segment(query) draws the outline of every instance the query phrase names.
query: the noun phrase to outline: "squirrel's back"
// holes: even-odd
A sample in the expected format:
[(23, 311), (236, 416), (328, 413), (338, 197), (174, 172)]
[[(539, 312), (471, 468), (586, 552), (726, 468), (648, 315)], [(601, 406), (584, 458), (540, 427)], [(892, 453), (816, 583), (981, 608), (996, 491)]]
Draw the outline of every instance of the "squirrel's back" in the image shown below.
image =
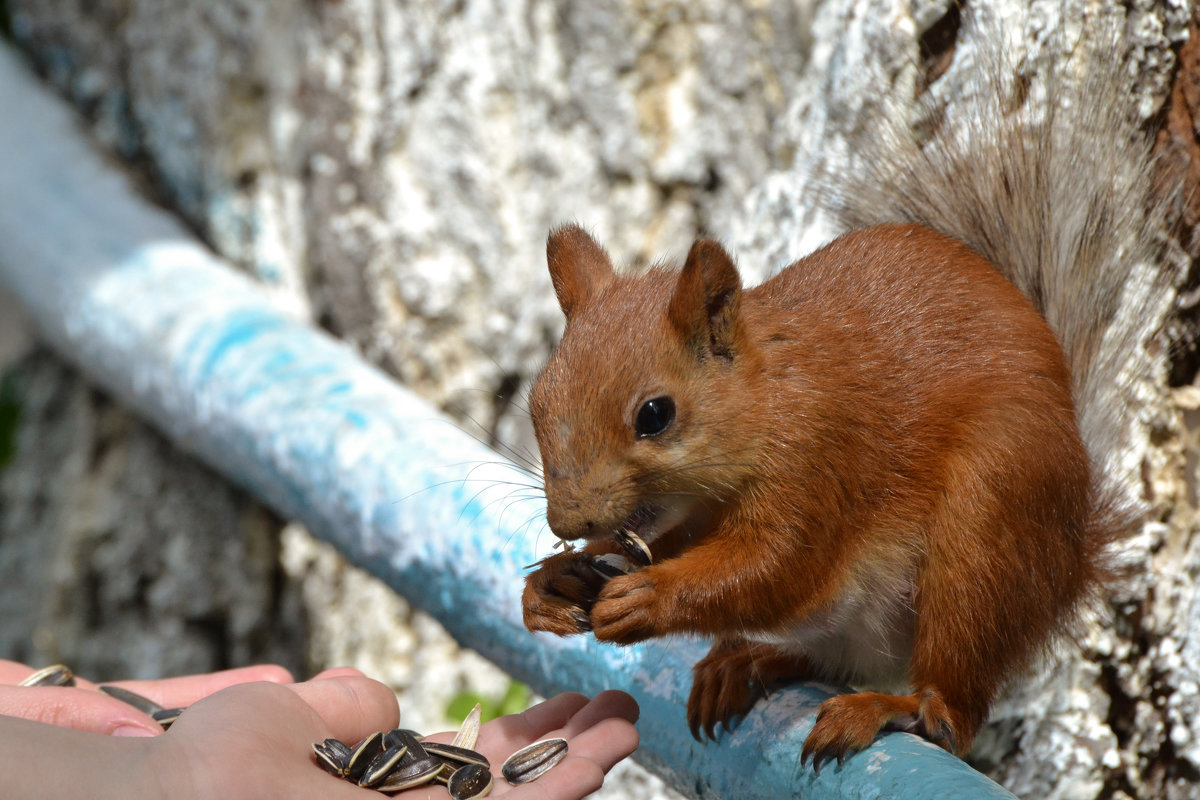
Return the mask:
[[(904, 113), (891, 114), (877, 140), (877, 150), (863, 153), (860, 174), (819, 177), (833, 213), (850, 229), (890, 222), (918, 222), (965, 243), (994, 266), (1027, 297), (1053, 330), (1068, 360), (1080, 432), (1092, 460), (1101, 513), (1108, 515), (1109, 539), (1128, 531), (1136, 518), (1135, 501), (1113, 487), (1112, 474), (1130, 419), (1129, 388), (1145, 375), (1146, 361), (1138, 358), (1153, 331), (1146, 327), (1163, 295), (1141, 267), (1162, 262), (1162, 209), (1171, 200), (1154, 181), (1158, 170), (1132, 107), (1110, 99), (1132, 96), (1123, 58), (1091, 57), (1081, 78), (1074, 62), (1058, 64), (1050, 76), (1032, 76), (998, 46), (977, 54), (978, 60), (966, 74), (971, 84), (955, 101), (964, 105), (951, 116), (931, 107), (938, 102), (927, 94), (928, 114), (938, 123), (920, 139)], [(1122, 37), (1114, 32), (1096, 35), (1091, 46), (1124, 54)], [(994, 31), (989, 40), (1002, 41)]]
[[(862, 427), (866, 438), (874, 437), (898, 454), (906, 447), (935, 451), (954, 446), (940, 429), (950, 430), (1006, 406), (1038, 412), (1074, 427), (1070, 374), (1055, 335), (1028, 299), (981, 257), (960, 242), (917, 224), (885, 224), (847, 233), (745, 293), (744, 315), (763, 354), (764, 370), (781, 374), (762, 388), (784, 414), (806, 406), (815, 389), (829, 407), (833, 425), (845, 431), (857, 414), (847, 409), (878, 410)], [(898, 463), (884, 468), (889, 474), (898, 471)], [(795, 427), (810, 432), (812, 424)]]

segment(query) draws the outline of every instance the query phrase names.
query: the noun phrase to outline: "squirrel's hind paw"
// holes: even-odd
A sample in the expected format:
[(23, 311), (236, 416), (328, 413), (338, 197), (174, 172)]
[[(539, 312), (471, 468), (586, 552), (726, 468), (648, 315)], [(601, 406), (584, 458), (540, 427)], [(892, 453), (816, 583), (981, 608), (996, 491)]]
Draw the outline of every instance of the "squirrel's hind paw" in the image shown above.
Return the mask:
[(710, 739), (715, 739), (714, 732), (718, 724), (730, 731), (733, 720), (746, 714), (760, 698), (765, 697), (770, 690), (784, 683), (799, 681), (811, 676), (809, 665), (802, 656), (773, 646), (736, 639), (725, 639), (717, 641), (708, 654), (693, 669), (693, 683), (688, 703), (688, 723), (694, 737), (701, 742), (700, 730)]
[(834, 696), (823, 703), (813, 728), (806, 739), (801, 756), (804, 763), (812, 759), (814, 770), (818, 770), (823, 763), (835, 757), (840, 766), (848, 756), (867, 747), (881, 730), (898, 730), (914, 733), (960, 756), (970, 745), (974, 732), (949, 708), (936, 690), (928, 689), (915, 695), (899, 696), (865, 692)]

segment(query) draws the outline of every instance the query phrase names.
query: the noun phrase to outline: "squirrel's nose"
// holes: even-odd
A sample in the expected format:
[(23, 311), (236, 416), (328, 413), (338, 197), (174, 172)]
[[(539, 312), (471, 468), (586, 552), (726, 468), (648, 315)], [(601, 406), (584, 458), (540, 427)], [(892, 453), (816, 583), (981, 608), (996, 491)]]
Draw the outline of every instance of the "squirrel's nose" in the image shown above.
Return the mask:
[(579, 518), (577, 514), (565, 513), (550, 505), (547, 512), (547, 521), (552, 532), (561, 539), (568, 540), (574, 540), (586, 538), (595, 530), (595, 523), (590, 520)]
[(585, 538), (595, 530), (596, 524), (584, 511), (576, 500), (564, 496), (552, 488), (554, 484), (548, 484), (547, 489), (547, 508), (546, 519), (551, 530), (561, 539), (569, 540)]

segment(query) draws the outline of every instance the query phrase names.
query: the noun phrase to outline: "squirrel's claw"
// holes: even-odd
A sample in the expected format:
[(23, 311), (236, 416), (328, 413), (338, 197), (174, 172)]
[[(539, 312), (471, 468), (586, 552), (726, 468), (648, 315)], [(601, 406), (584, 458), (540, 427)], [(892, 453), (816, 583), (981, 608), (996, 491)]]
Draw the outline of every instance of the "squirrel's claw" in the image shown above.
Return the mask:
[(970, 747), (970, 738), (959, 735), (968, 728), (963, 727), (935, 689), (927, 689), (913, 695), (897, 696), (866, 692), (834, 696), (825, 701), (802, 749), (802, 762), (812, 757), (817, 768), (823, 760), (837, 756), (840, 765), (850, 755), (868, 747), (881, 730), (896, 730), (914, 733), (959, 755), (958, 744), (962, 742), (964, 750)]
[(819, 772), (820, 767), (831, 758), (836, 758), (840, 768), (847, 757), (867, 747), (889, 720), (904, 713), (911, 713), (916, 710), (916, 700), (910, 697), (897, 697), (867, 692), (834, 696), (823, 702), (815, 723), (805, 740), (801, 755), (802, 764), (812, 759), (814, 770)]
[(805, 765), (810, 761), (815, 774), (819, 775), (821, 768), (832, 759), (836, 759), (839, 769), (844, 766), (845, 760), (848, 754), (853, 754), (837, 746), (833, 745), (817, 749), (809, 749), (807, 740), (801, 755), (801, 764)]

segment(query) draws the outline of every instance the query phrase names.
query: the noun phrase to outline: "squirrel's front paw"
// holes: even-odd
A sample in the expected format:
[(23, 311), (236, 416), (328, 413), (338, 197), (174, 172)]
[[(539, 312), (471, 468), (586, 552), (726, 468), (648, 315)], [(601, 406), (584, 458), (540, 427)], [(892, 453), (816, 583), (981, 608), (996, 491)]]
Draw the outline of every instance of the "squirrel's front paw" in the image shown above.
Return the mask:
[(591, 621), (596, 638), (620, 644), (630, 644), (661, 634), (655, 623), (662, 622), (657, 612), (658, 596), (650, 567), (631, 574), (614, 578), (605, 585), (591, 612)]
[(527, 576), (522, 599), (524, 624), (531, 631), (546, 631), (561, 635), (582, 633), (593, 629), (589, 614), (604, 581), (589, 565), (590, 558), (583, 553), (566, 552), (554, 555), (540, 562), (539, 568)]

